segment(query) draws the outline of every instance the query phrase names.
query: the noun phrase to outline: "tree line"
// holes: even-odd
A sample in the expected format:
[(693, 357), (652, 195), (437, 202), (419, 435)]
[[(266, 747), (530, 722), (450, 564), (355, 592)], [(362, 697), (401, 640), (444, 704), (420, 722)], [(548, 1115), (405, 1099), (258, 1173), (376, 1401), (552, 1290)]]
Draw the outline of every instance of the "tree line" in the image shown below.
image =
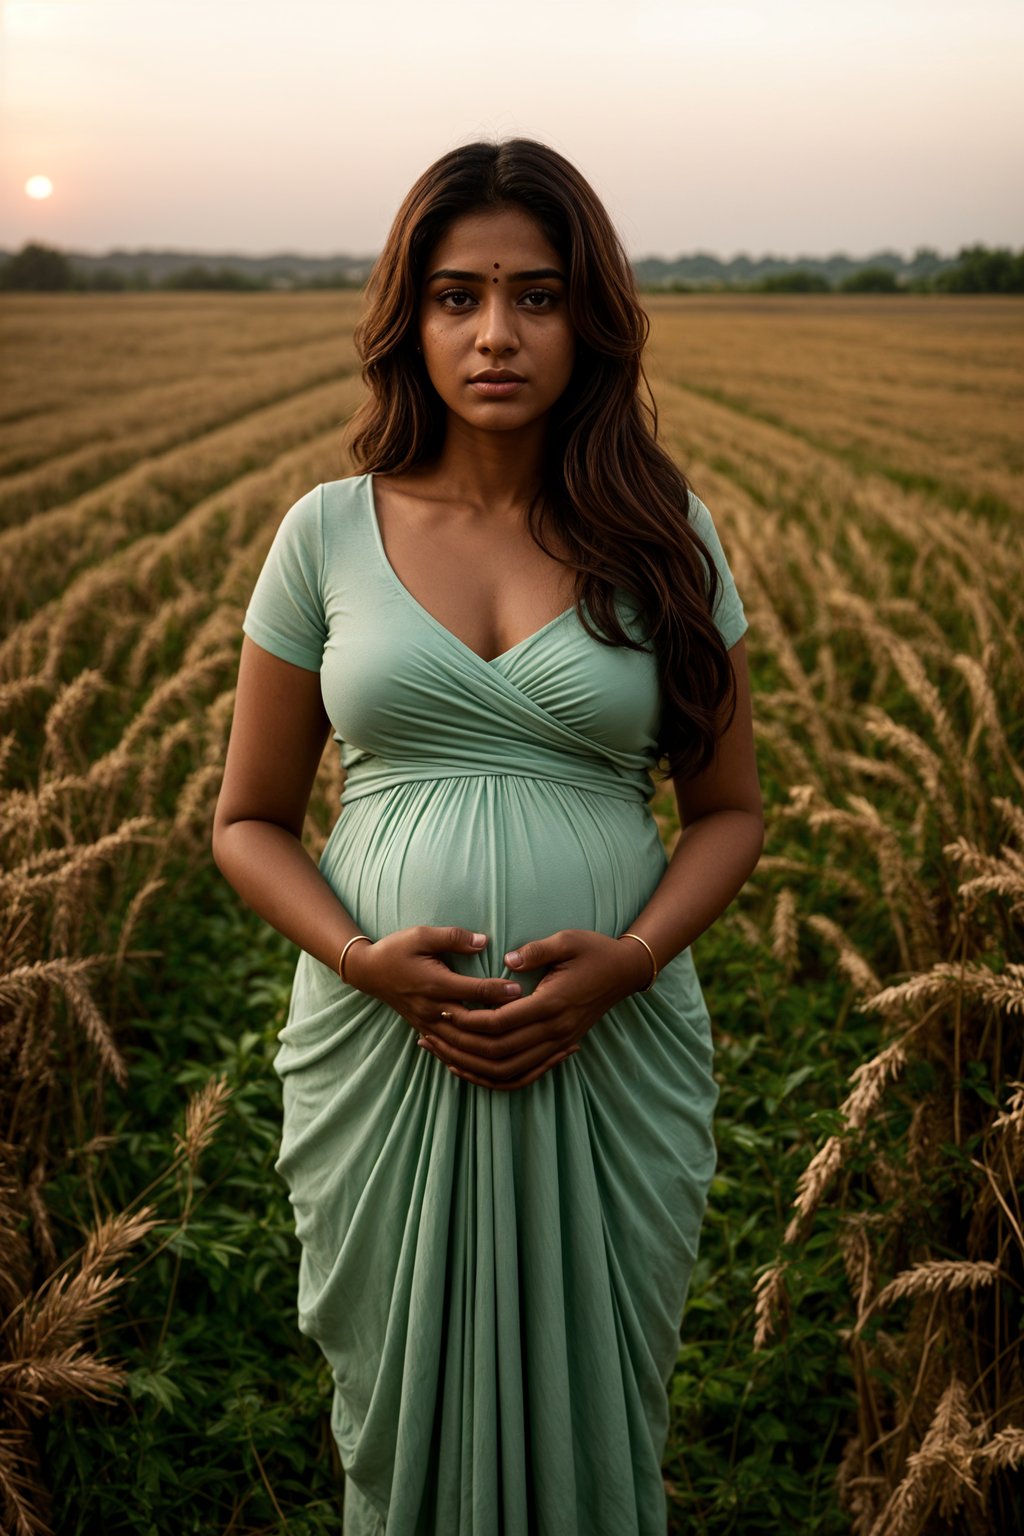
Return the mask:
[(155, 277), (144, 264), (128, 270), (115, 266), (98, 266), (87, 269), (58, 249), (32, 241), (0, 264), (0, 289), (43, 292), (107, 292), (179, 290), (204, 291), (262, 291), (285, 287), (309, 289), (328, 288), (360, 289), (364, 279), (354, 277), (343, 271), (330, 271), (283, 279), (280, 275), (251, 273), (226, 263), (215, 265), (195, 261)]
[[(362, 280), (340, 271), (284, 279), (279, 275), (254, 275), (227, 264), (216, 266), (193, 262), (155, 280), (143, 265), (131, 271), (102, 267), (86, 271), (60, 250), (32, 241), (0, 264), (0, 289), (10, 291), (54, 292), (187, 291), (265, 291), (275, 289), (362, 288)], [(866, 264), (833, 283), (820, 272), (797, 268), (745, 281), (692, 282), (679, 280), (653, 285), (641, 284), (646, 290), (676, 293), (715, 291), (777, 293), (1024, 293), (1024, 249), (1015, 254), (1010, 247), (991, 248), (979, 243), (961, 248), (953, 264), (907, 280), (887, 266)]]

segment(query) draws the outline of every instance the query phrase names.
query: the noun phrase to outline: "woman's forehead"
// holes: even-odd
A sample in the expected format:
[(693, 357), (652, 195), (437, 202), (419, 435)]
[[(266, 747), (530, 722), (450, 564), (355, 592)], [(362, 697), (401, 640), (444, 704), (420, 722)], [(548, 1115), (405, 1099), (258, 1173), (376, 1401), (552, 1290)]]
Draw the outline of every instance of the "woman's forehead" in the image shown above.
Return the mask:
[(538, 222), (525, 208), (515, 206), (467, 212), (455, 218), (442, 233), (430, 254), (428, 271), (437, 266), (467, 266), (473, 262), (493, 268), (494, 261), (502, 265), (523, 259), (530, 265), (557, 263), (558, 256)]

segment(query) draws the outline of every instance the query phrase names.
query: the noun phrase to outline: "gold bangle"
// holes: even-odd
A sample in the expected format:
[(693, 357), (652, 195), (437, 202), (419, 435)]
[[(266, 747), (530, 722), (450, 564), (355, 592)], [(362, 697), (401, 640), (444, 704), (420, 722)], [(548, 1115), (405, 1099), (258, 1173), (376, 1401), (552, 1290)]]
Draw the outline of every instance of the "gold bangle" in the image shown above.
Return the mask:
[(348, 940), (342, 948), (338, 964), (338, 973), (340, 978), (344, 983), (345, 979), (343, 967), (346, 954), (350, 946), (361, 939), (372, 943), (373, 941), (366, 934), (356, 934)]
[(650, 982), (645, 987), (638, 989), (641, 993), (650, 991), (656, 981), (658, 973), (658, 965), (650, 945), (638, 934), (631, 932), (620, 934), (620, 938), (629, 937), (642, 944), (650, 956), (652, 967), (652, 974)]

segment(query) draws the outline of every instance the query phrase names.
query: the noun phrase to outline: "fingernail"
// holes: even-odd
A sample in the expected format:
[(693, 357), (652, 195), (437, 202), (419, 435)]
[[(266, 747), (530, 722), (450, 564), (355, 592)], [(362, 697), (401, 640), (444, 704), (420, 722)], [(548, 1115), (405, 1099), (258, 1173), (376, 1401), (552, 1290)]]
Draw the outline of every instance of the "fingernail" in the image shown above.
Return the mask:
[(486, 935), (482, 933), (473, 933), (471, 940), (473, 946), (477, 948), (483, 947), (486, 942)]
[(506, 964), (513, 968), (519, 966), (522, 962), (522, 956), (520, 952), (514, 950), (507, 953), (504, 958)]
[(517, 996), (522, 992), (519, 983), (509, 982), (503, 984), (502, 990), (504, 995), (509, 996)]
[(416, 1044), (428, 1050), (431, 1050), (434, 1044), (433, 1040), (425, 1036), (422, 1036), (417, 1039)]

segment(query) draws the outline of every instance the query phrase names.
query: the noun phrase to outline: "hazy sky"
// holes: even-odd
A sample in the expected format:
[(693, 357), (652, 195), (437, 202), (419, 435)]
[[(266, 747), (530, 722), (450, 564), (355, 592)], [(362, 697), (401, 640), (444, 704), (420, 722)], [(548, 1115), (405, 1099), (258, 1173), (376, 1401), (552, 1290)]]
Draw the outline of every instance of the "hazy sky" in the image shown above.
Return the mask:
[[(577, 164), (606, 202), (630, 254), (864, 255), (883, 246), (909, 253), (923, 243), (950, 254), (969, 242), (1024, 245), (1024, 0), (614, 0), (84, 0), (0, 0), (0, 246), (14, 249), (30, 238), (85, 252), (146, 245), (209, 252), (375, 253), (409, 184), (438, 154), (467, 140), (520, 134), (545, 140)], [(23, 188), (34, 173), (53, 180), (52, 197), (32, 202)]]

